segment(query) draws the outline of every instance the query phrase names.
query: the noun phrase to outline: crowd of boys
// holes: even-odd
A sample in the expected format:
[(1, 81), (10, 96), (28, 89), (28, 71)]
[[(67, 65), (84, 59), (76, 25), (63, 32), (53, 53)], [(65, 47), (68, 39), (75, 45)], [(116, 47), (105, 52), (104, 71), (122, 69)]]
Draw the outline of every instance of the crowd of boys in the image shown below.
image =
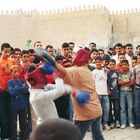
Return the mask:
[[(117, 43), (113, 48), (110, 48), (108, 52), (103, 52), (105, 51), (101, 49), (97, 49), (95, 42), (90, 43), (88, 47), (80, 48), (82, 47), (76, 47), (73, 42), (66, 43), (66, 42), (62, 44), (61, 50), (61, 54), (57, 54), (55, 48), (50, 45), (46, 46), (46, 50), (52, 58), (57, 64), (55, 66), (58, 71), (59, 71), (62, 78), (65, 82), (73, 87), (80, 87), (89, 88), (87, 84), (92, 85), (91, 91), (94, 95), (94, 98), (98, 97), (101, 105), (102, 111), (100, 109), (100, 105), (98, 104), (98, 100), (96, 100), (97, 104), (97, 111), (93, 113), (98, 114), (95, 118), (91, 116), (93, 111), (83, 109), (81, 110), (74, 99), (71, 100), (71, 96), (67, 94), (61, 95), (63, 96), (55, 100), (55, 104), (59, 117), (66, 119), (73, 123), (73, 122), (77, 125), (81, 132), (83, 138), (89, 126), (91, 125), (93, 133), (94, 134), (93, 139), (104, 139), (98, 130), (93, 127), (96, 120), (99, 125), (101, 120), (102, 128), (108, 130), (115, 127), (124, 129), (128, 125), (133, 128), (135, 127), (136, 129), (140, 128), (140, 45), (137, 46), (135, 51), (132, 44), (126, 44), (124, 47), (121, 43)], [(20, 50), (20, 48), (12, 48), (10, 44), (4, 42), (1, 46), (0, 69), (0, 132), (0, 136), (2, 140), (9, 140), (7, 139), (16, 140), (18, 136), (22, 140), (26, 140), (32, 130), (32, 125), (30, 105), (29, 100), (30, 100), (29, 83), (28, 85), (25, 76), (32, 65), (38, 67), (44, 63), (44, 59), (41, 57), (36, 55), (35, 48), (43, 48), (42, 44), (39, 40), (33, 44), (33, 49), (24, 50)], [(52, 74), (46, 74), (47, 84), (54, 84), (55, 82)], [(77, 60), (73, 63), (74, 56), (80, 49), (85, 50), (78, 55), (79, 61)], [(80, 62), (80, 58), (84, 55), (86, 56), (88, 53), (90, 57), (83, 62)], [(19, 121), (19, 135), (17, 132), (17, 121)], [(90, 108), (94, 104), (89, 102), (87, 108)], [(80, 70), (74, 67), (75, 65), (82, 68)], [(94, 136), (96, 131), (98, 132), (98, 136)], [(85, 66), (88, 67), (88, 73), (85, 67)], [(88, 116), (83, 116), (86, 114), (91, 114)], [(82, 112), (81, 114), (77, 113), (78, 111)], [(86, 120), (86, 124), (82, 123)], [(103, 115), (100, 119), (101, 113)], [(75, 114), (78, 116), (73, 116)], [(88, 80), (86, 79), (88, 76)]]

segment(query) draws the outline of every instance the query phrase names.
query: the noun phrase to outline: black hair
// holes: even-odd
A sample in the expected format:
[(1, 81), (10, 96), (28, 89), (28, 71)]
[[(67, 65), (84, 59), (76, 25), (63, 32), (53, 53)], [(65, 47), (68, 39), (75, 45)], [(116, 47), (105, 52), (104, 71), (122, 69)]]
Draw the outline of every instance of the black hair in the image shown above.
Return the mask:
[(99, 49), (98, 51), (102, 51), (104, 54), (104, 50), (103, 49)]
[(132, 47), (134, 46), (130, 43), (129, 43), (125, 45), (126, 47), (131, 46)]
[(49, 48), (53, 49), (53, 46), (51, 45), (47, 45), (46, 48), (46, 50)]
[(36, 127), (33, 131), (31, 135), (31, 139), (29, 140), (82, 140), (82, 136), (80, 131), (79, 130), (75, 125), (70, 123), (69, 121), (62, 119), (48, 119), (41, 124)]
[(62, 48), (68, 48), (69, 47), (69, 43), (66, 42), (62, 44)]
[(90, 52), (90, 56), (93, 52), (97, 52), (98, 54), (98, 50), (96, 49), (92, 49)]
[(69, 44), (75, 45), (74, 42), (69, 42)]
[(104, 54), (103, 59), (104, 60), (108, 60), (109, 61), (110, 60), (110, 56), (106, 54)]
[(55, 58), (55, 61), (62, 60), (65, 58), (61, 55), (57, 55)]
[(115, 59), (110, 59), (109, 62), (114, 62), (116, 65), (116, 63)]
[(122, 59), (121, 64), (123, 63), (127, 63), (129, 66), (129, 64), (128, 60), (123, 60)]
[(2, 51), (6, 48), (10, 48), (11, 50), (11, 45), (8, 43), (3, 43), (1, 46), (1, 51)]
[(121, 43), (117, 43), (117, 45), (116, 43), (114, 47), (116, 50), (116, 47), (121, 47), (122, 49), (122, 44)]
[(41, 41), (36, 41), (34, 44), (34, 48), (37, 43), (41, 43)]
[(89, 52), (90, 52), (90, 49), (88, 47), (84, 47), (85, 50)]
[(16, 49), (15, 47), (14, 52), (18, 51), (21, 52), (21, 49), (17, 48)]
[(98, 60), (103, 61), (103, 60), (101, 56), (97, 56), (96, 58), (95, 56), (95, 62)]
[(29, 49), (28, 52), (32, 54), (36, 52), (35, 51), (34, 49)]
[(29, 54), (29, 51), (27, 50), (22, 50), (21, 55), (22, 56), (25, 54)]
[(132, 59), (133, 60), (137, 60), (137, 56), (133, 56)]
[(136, 49), (138, 49), (140, 46), (140, 45), (137, 45)]
[(91, 45), (93, 44), (96, 48), (96, 43), (92, 42), (88, 44)]

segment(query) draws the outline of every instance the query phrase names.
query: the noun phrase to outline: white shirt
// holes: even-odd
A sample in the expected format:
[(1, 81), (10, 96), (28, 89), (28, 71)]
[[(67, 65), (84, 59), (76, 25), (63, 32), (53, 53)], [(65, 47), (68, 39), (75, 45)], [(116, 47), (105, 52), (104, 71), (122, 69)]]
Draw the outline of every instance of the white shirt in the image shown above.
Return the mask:
[(96, 69), (92, 71), (93, 78), (95, 86), (95, 91), (96, 91), (98, 95), (108, 95), (107, 88), (107, 73), (103, 70), (105, 69), (100, 70)]
[[(130, 66), (132, 64), (132, 60), (130, 56), (126, 54), (125, 55), (126, 60), (128, 60)], [(116, 55), (115, 55), (110, 59), (114, 59), (116, 62), (116, 64), (119, 64), (118, 55), (117, 53)]]
[(65, 93), (70, 94), (71, 92), (71, 87), (67, 85), (64, 86), (63, 80), (59, 78), (58, 79), (57, 77), (55, 81), (56, 85), (52, 85), (52, 88), (51, 85), (46, 86), (45, 89), (29, 89), (30, 93), (30, 102), (38, 118), (37, 120), (37, 124), (41, 124), (43, 122), (47, 119), (58, 118), (58, 114), (53, 100), (54, 100), (61, 96)]

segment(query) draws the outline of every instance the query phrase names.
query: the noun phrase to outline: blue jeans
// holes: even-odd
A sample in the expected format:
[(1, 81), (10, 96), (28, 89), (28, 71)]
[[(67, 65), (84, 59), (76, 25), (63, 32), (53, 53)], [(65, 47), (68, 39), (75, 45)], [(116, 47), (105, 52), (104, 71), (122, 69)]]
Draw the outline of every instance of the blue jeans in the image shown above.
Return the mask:
[(109, 111), (110, 107), (108, 95), (100, 95), (99, 97), (102, 108), (103, 112), (102, 119), (102, 123), (104, 124), (108, 122), (109, 120)]
[(127, 109), (128, 113), (127, 111), (128, 115), (128, 121), (129, 123), (133, 123), (134, 119), (133, 121), (133, 97), (132, 96), (133, 92), (131, 91), (120, 91), (120, 100), (121, 114), (121, 124), (125, 124), (125, 126), (127, 122), (126, 115), (126, 105), (127, 103), (127, 108), (128, 110)]
[(82, 135), (82, 137), (84, 137), (86, 132), (89, 127), (90, 126), (91, 126), (92, 138), (92, 140), (104, 140), (104, 139), (101, 129), (100, 124), (101, 126), (101, 116), (97, 118), (92, 120), (84, 121), (75, 121), (75, 124), (79, 129)]
[(135, 124), (136, 122), (136, 126), (140, 127), (140, 88), (137, 88), (136, 86), (135, 97), (135, 111), (136, 117), (136, 121)]

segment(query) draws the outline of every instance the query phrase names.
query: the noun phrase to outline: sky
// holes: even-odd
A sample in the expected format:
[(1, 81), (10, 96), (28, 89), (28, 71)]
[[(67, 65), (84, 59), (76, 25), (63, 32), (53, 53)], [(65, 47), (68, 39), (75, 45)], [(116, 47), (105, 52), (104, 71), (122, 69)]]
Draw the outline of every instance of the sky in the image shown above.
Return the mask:
[(40, 11), (45, 10), (58, 9), (74, 7), (77, 7), (85, 5), (86, 6), (91, 5), (96, 5), (101, 4), (105, 6), (111, 11), (124, 10), (131, 9), (140, 8), (140, 0), (0, 0), (0, 10), (16, 10), (20, 9), (27, 10), (32, 10), (36, 9)]

